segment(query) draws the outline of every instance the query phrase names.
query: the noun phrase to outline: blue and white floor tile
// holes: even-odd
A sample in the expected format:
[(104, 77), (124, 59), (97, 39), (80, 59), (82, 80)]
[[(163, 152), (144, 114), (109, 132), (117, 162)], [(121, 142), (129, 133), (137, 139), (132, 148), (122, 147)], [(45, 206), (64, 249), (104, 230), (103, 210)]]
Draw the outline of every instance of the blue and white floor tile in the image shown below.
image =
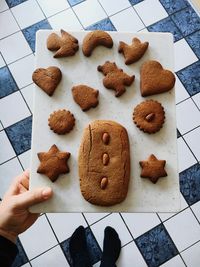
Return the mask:
[(41, 215), (36, 223), (26, 232), (20, 235), (17, 244), (20, 252), (12, 267), (39, 267), (50, 266), (66, 267), (70, 266), (71, 260), (68, 250), (70, 236), (77, 226), (82, 225), (86, 228), (87, 240), (90, 250), (93, 266), (99, 267), (102, 252), (104, 228), (109, 224), (117, 230), (122, 241), (122, 251), (116, 266), (122, 267), (155, 267), (159, 266), (168, 267), (200, 267), (200, 151), (199, 147), (200, 131), (200, 19), (187, 0), (59, 0), (0, 0), (0, 6), (0, 145), (1, 149), (0, 158), (0, 198), (2, 198), (13, 177), (29, 167), (31, 142), (33, 83), (31, 78), (34, 67), (35, 37), (36, 31), (40, 29), (92, 30), (97, 29), (112, 31), (155, 31), (170, 32), (174, 34), (175, 50), (176, 92), (177, 126), (181, 199), (182, 210), (178, 213), (147, 213), (129, 214), (107, 213), (45, 214)]

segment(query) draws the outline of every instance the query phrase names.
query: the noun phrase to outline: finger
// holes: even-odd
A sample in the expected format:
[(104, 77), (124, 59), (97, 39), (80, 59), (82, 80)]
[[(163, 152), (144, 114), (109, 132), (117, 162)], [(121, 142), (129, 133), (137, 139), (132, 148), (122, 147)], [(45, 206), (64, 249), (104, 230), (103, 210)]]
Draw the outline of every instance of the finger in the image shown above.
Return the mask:
[(21, 194), (28, 191), (27, 190), (22, 184), (19, 184), (18, 187), (19, 188), (19, 192), (17, 193)]
[(35, 189), (16, 196), (15, 204), (15, 208), (26, 209), (35, 204), (46, 201), (47, 200), (52, 197), (53, 193), (52, 189), (48, 187), (44, 187), (46, 188), (37, 188)]
[(24, 187), (26, 187), (28, 190), (29, 186), (28, 189), (27, 187), (27, 183), (29, 185), (29, 170), (24, 171), (21, 175), (20, 175), (14, 178), (14, 179), (9, 188), (7, 192), (8, 194), (15, 195), (19, 193), (19, 183), (24, 182)]
[(23, 178), (20, 184), (22, 184), (28, 191), (29, 187), (29, 178), (25, 177), (27, 178)]

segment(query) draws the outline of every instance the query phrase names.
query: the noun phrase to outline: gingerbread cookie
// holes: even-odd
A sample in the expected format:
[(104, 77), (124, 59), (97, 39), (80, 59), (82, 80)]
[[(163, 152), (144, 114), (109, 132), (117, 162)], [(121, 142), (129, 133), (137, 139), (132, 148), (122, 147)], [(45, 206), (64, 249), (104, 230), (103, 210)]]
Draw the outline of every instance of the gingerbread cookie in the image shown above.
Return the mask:
[(62, 77), (62, 74), (59, 68), (54, 66), (51, 66), (46, 69), (44, 68), (39, 68), (34, 71), (32, 75), (32, 78), (33, 82), (37, 85), (45, 92), (50, 96), (52, 96), (56, 88), (60, 82)]
[(104, 121), (98, 120), (91, 123), (85, 128), (79, 152), (79, 167), (80, 187), (83, 197), (89, 202), (96, 205), (105, 206), (110, 206), (122, 202), (126, 197), (128, 189), (130, 174), (130, 156), (128, 135), (126, 129), (121, 125), (112, 121)]
[(50, 34), (47, 40), (47, 48), (51, 51), (56, 51), (55, 55), (54, 53), (54, 58), (66, 57), (75, 55), (79, 48), (78, 44), (78, 40), (74, 37), (68, 33), (61, 29), (61, 37), (55, 33)]
[(143, 102), (142, 102), (135, 107), (134, 109), (133, 116), (133, 120), (137, 127), (141, 130), (145, 132), (150, 134), (154, 133), (158, 131), (162, 128), (165, 118), (165, 114), (163, 106), (158, 102), (154, 100), (147, 100)]
[(164, 160), (158, 160), (153, 154), (149, 156), (149, 158), (145, 161), (140, 161), (139, 163), (142, 169), (141, 173), (141, 177), (144, 178), (149, 178), (152, 183), (156, 183), (160, 177), (164, 177), (168, 175), (167, 174), (164, 168), (166, 163), (166, 161)]
[(105, 75), (105, 78), (103, 79), (103, 83), (106, 88), (109, 89), (115, 90), (115, 96), (118, 97), (120, 96), (126, 91), (125, 86), (130, 86), (133, 82), (135, 78), (135, 76), (129, 76), (128, 74), (124, 73), (122, 69), (119, 69), (115, 63), (112, 63), (108, 61), (107, 61), (101, 66), (99, 65), (97, 69)]
[(104, 46), (108, 48), (112, 48), (113, 46), (113, 41), (111, 37), (107, 32), (100, 30), (94, 30), (96, 31), (89, 32), (85, 37), (83, 40), (82, 50), (84, 55), (87, 57), (91, 56), (92, 53), (94, 49), (98, 46)]
[(62, 110), (54, 111), (50, 116), (48, 120), (48, 124), (51, 130), (58, 134), (65, 134), (71, 131), (73, 128), (75, 124), (75, 119), (72, 113), (71, 112), (64, 109)]
[(92, 88), (88, 86), (84, 85), (77, 85), (79, 86), (75, 86), (72, 88), (72, 92), (74, 100), (81, 108), (84, 111), (86, 111), (93, 107), (94, 108), (98, 105), (99, 101), (98, 100), (99, 91)]
[(45, 175), (53, 182), (57, 180), (57, 179), (60, 174), (64, 174), (69, 172), (69, 168), (67, 164), (67, 162), (70, 156), (70, 153), (68, 152), (62, 152), (58, 149), (56, 145), (54, 145), (56, 144), (52, 145), (48, 152), (41, 152), (37, 154), (40, 161), (40, 164), (37, 170), (37, 172)]
[(121, 41), (120, 41), (118, 49), (118, 52), (123, 54), (125, 59), (125, 64), (128, 65), (133, 63), (137, 61), (143, 56), (146, 51), (148, 47), (149, 43), (147, 42), (142, 43), (138, 38), (134, 38), (132, 39), (132, 43), (131, 45), (127, 45), (127, 44)]
[(159, 62), (151, 60), (147, 61), (142, 65), (140, 73), (140, 85), (141, 95), (144, 96), (148, 96), (156, 94), (158, 94), (166, 92), (170, 90), (174, 87), (175, 81), (175, 76), (171, 71), (163, 69), (162, 65)]

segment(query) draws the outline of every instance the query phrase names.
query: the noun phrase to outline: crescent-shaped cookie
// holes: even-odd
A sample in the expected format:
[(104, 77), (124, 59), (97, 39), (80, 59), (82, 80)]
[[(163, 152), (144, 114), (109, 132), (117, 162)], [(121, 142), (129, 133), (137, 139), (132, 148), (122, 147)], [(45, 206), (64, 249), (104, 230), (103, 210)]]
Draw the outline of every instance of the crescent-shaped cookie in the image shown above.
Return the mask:
[(83, 40), (82, 50), (84, 55), (87, 57), (91, 56), (92, 53), (94, 49), (98, 46), (104, 46), (108, 48), (112, 48), (113, 44), (113, 41), (111, 37), (107, 32), (100, 30), (96, 30), (87, 34)]

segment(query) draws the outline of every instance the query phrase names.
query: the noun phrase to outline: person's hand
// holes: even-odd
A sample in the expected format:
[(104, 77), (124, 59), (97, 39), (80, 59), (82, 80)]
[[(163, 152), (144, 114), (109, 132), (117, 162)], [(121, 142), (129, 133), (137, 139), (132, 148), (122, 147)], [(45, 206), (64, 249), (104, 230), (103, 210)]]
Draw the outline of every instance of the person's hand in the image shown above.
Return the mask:
[(34, 204), (39, 203), (45, 201), (51, 197), (53, 193), (51, 188), (47, 187), (43, 188), (39, 188), (29, 191), (29, 170), (23, 172), (20, 176), (16, 177), (5, 194), (3, 199), (0, 205), (0, 235), (12, 241), (12, 242), (16, 242), (17, 236), (21, 233), (28, 229), (38, 218), (39, 214), (34, 214), (29, 212), (28, 208)]

